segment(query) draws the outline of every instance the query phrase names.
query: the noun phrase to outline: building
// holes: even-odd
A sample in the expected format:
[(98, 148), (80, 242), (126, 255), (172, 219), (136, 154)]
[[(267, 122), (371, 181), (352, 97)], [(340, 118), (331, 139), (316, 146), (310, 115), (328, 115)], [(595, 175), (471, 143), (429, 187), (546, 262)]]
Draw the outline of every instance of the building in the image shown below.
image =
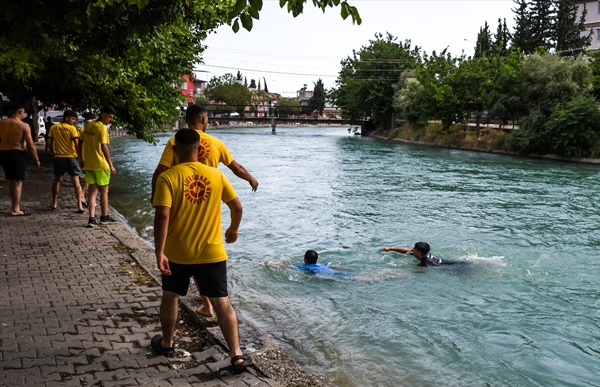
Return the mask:
[(580, 20), (583, 12), (584, 8), (587, 9), (587, 14), (584, 23), (586, 30), (585, 32), (582, 32), (582, 36), (587, 36), (592, 29), (592, 37), (590, 45), (589, 50), (596, 50), (600, 49), (600, 1), (580, 0), (576, 0), (578, 8), (578, 20)]
[(183, 75), (183, 82), (181, 86), (181, 92), (186, 98), (188, 104), (193, 104), (195, 101), (197, 95), (202, 94), (205, 89), (207, 85), (207, 81), (198, 79), (199, 77), (192, 73), (192, 76), (188, 75)]

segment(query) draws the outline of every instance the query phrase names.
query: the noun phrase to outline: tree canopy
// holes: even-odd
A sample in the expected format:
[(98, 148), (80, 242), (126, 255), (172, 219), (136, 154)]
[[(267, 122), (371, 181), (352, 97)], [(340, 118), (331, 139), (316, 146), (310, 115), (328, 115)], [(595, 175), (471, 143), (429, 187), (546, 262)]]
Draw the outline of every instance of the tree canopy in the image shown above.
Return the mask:
[[(200, 0), (96, 0), (88, 2), (53, 0), (23, 0), (2, 3), (0, 10), (0, 81), (3, 93), (15, 102), (24, 102), (35, 98), (47, 105), (66, 106), (77, 109), (97, 108), (105, 104), (111, 104), (116, 108), (118, 117), (127, 127), (130, 132), (141, 138), (152, 140), (151, 128), (174, 119), (183, 97), (177, 89), (184, 74), (189, 74), (194, 64), (201, 61), (204, 48), (202, 42), (208, 33), (223, 24), (230, 24), (235, 32), (241, 26), (249, 31), (259, 17), (263, 0), (220, 0), (208, 2)], [(313, 0), (312, 4), (324, 10), (335, 7), (339, 8), (342, 16), (360, 24), (361, 20), (356, 8), (341, 0)], [(296, 16), (302, 13), (306, 0), (280, 0), (280, 6)]]

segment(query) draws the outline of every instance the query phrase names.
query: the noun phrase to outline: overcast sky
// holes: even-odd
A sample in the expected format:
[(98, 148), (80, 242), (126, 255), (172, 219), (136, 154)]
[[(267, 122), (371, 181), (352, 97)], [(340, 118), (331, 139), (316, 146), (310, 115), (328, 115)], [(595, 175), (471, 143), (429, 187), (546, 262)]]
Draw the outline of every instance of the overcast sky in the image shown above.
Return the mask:
[(204, 64), (199, 64), (195, 70), (208, 71), (196, 75), (205, 80), (227, 73), (237, 74), (238, 69), (250, 84), (251, 79), (266, 81), (270, 92), (276, 92), (292, 98), (305, 83), (311, 91), (316, 81), (321, 77), (327, 89), (332, 88), (340, 68), (340, 61), (369, 43), (378, 32), (384, 34), (388, 32), (402, 41), (407, 39), (427, 53), (439, 52), (447, 47), (453, 55), (473, 55), (478, 30), (487, 21), (493, 34), (496, 30), (499, 18), (505, 19), (511, 32), (514, 24), (513, 0), (349, 0), (350, 4), (357, 7), (362, 18), (362, 25), (354, 25), (349, 17), (346, 21), (341, 18), (339, 8), (329, 9), (324, 13), (313, 6), (310, 0), (306, 4), (304, 13), (295, 18), (279, 7), (279, 0), (265, 0), (259, 19), (255, 21), (251, 32), (241, 29), (236, 35), (229, 26), (222, 26), (206, 40), (207, 49), (203, 55)]

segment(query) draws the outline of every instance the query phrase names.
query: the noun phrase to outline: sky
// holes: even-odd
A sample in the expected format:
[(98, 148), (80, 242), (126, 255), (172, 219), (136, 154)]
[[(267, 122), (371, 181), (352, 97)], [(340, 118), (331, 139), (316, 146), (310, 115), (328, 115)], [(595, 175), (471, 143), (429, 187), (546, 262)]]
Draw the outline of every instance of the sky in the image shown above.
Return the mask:
[(512, 32), (514, 24), (514, 0), (349, 0), (349, 4), (357, 8), (362, 19), (362, 25), (353, 24), (350, 18), (343, 20), (339, 8), (328, 8), (325, 13), (313, 6), (310, 0), (306, 3), (304, 12), (296, 18), (279, 7), (279, 0), (264, 0), (259, 20), (254, 20), (253, 29), (249, 32), (241, 28), (236, 34), (228, 25), (221, 26), (206, 39), (205, 43), (208, 48), (203, 54), (203, 63), (196, 65), (196, 75), (199, 79), (208, 81), (212, 77), (230, 73), (236, 75), (239, 70), (249, 83), (251, 79), (260, 80), (262, 88), (266, 79), (269, 92), (281, 94), (285, 97), (296, 97), (296, 91), (306, 85), (311, 91), (318, 79), (322, 79), (326, 89), (334, 88), (341, 60), (352, 55), (353, 50), (358, 51), (374, 39), (376, 33), (390, 33), (401, 41), (410, 40), (412, 45), (421, 47), (421, 51), (429, 54), (434, 51), (439, 52), (447, 48), (455, 57), (462, 54), (473, 55), (478, 32), (487, 20), (492, 34), (497, 30), (498, 18), (506, 19), (508, 27)]

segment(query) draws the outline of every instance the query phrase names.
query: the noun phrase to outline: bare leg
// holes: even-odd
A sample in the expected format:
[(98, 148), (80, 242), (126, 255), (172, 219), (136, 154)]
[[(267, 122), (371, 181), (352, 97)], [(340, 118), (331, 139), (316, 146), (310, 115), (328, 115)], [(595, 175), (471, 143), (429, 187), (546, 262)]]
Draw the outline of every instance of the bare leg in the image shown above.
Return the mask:
[(88, 204), (89, 213), (89, 217), (94, 219), (95, 215), (95, 206), (96, 198), (98, 191), (98, 186), (95, 184), (90, 184), (89, 187), (89, 194), (88, 199), (89, 205)]
[(60, 190), (60, 186), (62, 178), (61, 176), (57, 176), (55, 175), (52, 187), (52, 209), (56, 209), (58, 205), (58, 197)]
[[(107, 216), (109, 211), (108, 204), (108, 185), (104, 185), (106, 186), (98, 186), (98, 189), (100, 193), (101, 216)], [(96, 203), (90, 199), (89, 202), (93, 204), (93, 203)]]
[(23, 213), (20, 209), (20, 202), (22, 193), (22, 189), (23, 181), (21, 180), (10, 180), (10, 193), (11, 197), (12, 205), (11, 215), (19, 215)]
[(178, 312), (178, 301), (179, 297), (175, 292), (164, 291), (160, 308), (160, 316), (163, 338), (161, 345), (166, 348), (173, 346), (173, 341)]
[(83, 211), (82, 200), (83, 191), (82, 190), (80, 185), (79, 176), (72, 176), (71, 178), (73, 186), (74, 186), (75, 193), (77, 200), (77, 209)]
[[(236, 314), (230, 302), (229, 297), (221, 297), (217, 298), (210, 298), (210, 300), (216, 313), (218, 319), (218, 323), (227, 343), (229, 349), (229, 353), (232, 358), (235, 356), (242, 354), (239, 343), (239, 337), (238, 322)], [(240, 364), (244, 361), (240, 359), (236, 364)]]
[(196, 311), (203, 316), (211, 318), (214, 316), (214, 311), (211, 303), (209, 298), (201, 295), (202, 302), (202, 306)]

